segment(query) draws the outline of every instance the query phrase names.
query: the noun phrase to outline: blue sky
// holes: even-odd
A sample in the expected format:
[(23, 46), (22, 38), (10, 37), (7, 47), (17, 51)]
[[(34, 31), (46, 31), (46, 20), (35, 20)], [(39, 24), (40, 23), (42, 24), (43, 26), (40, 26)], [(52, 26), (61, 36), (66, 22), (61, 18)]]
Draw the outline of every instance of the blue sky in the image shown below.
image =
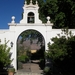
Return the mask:
[(8, 29), (9, 27), (8, 28), (8, 23), (12, 22), (11, 21), (11, 17), (14, 16), (15, 16), (15, 19), (16, 23), (19, 23), (20, 19), (21, 21), (23, 9), (22, 8), (24, 4), (24, 0), (0, 0), (0, 29)]

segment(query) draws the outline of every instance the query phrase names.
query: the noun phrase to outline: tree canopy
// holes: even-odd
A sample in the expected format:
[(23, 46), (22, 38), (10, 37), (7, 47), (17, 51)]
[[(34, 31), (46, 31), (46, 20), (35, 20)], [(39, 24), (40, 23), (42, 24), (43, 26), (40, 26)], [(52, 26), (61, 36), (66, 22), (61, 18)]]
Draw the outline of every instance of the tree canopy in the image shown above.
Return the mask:
[(47, 1), (43, 3), (45, 4), (41, 7), (40, 8), (41, 13), (45, 16), (42, 17), (46, 18), (44, 17), (50, 16), (51, 18), (51, 22), (55, 23), (54, 24), (54, 26), (52, 27), (57, 28), (61, 28), (66, 27), (71, 28), (75, 28), (75, 1), (73, 0), (45, 0)]
[(73, 74), (74, 72), (75, 66), (74, 62), (75, 64), (74, 60), (75, 60), (74, 54), (75, 56), (75, 36), (73, 35), (72, 34), (72, 33), (67, 31), (66, 29), (64, 33), (65, 34), (66, 34), (66, 36), (64, 35), (62, 36), (58, 35), (58, 37), (56, 37), (52, 38), (53, 43), (52, 44), (48, 43), (48, 47), (49, 49), (47, 55), (48, 58), (49, 56), (49, 59), (52, 59), (54, 65), (58, 67), (60, 69), (59, 73), (60, 72), (64, 75), (64, 73), (69, 73)]

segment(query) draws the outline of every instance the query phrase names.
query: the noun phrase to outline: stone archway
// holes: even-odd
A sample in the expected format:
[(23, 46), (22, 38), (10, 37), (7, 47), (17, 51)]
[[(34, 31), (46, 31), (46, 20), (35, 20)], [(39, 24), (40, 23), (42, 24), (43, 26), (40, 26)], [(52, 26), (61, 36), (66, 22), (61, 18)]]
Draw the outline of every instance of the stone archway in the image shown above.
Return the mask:
[(41, 69), (42, 71), (44, 69), (45, 63), (44, 53), (45, 51), (45, 40), (42, 34), (39, 32), (35, 30), (31, 29), (27, 30), (26, 30), (21, 33), (18, 37), (17, 42), (17, 52), (18, 64), (17, 68), (18, 66), (18, 71), (19, 69), (27, 71), (32, 71), (36, 70), (37, 71)]

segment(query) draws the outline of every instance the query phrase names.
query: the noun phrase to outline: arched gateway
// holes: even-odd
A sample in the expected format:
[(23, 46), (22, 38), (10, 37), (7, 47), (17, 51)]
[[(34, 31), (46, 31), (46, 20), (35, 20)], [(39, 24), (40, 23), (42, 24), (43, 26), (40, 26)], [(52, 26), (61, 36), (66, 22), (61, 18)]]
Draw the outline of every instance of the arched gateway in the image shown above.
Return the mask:
[(26, 0), (23, 7), (24, 12), (23, 13), (23, 19), (19, 22), (21, 23), (15, 23), (15, 18), (13, 15), (11, 23), (8, 23), (9, 27), (9, 29), (7, 30), (0, 30), (0, 38), (3, 44), (4, 40), (5, 37), (7, 39), (5, 40), (10, 40), (10, 42), (8, 44), (9, 47), (11, 42), (11, 45), (12, 49), (11, 47), (12, 57), (11, 58), (13, 59), (12, 63), (16, 70), (17, 70), (17, 40), (20, 34), (25, 31), (28, 30), (33, 29), (31, 30), (35, 30), (41, 33), (44, 38), (45, 42), (45, 50), (48, 50), (47, 43), (48, 45), (48, 42), (52, 41), (50, 39), (55, 36), (59, 33), (61, 33), (61, 29), (56, 30), (58, 29), (52, 29), (52, 25), (54, 25), (49, 21), (50, 19), (50, 17), (47, 17), (47, 23), (43, 24), (45, 23), (41, 23), (43, 22), (39, 19), (39, 15), (38, 11), (39, 7), (37, 2), (37, 0), (35, 5), (32, 4), (32, 0), (31, 1), (29, 5), (27, 5)]
[(52, 29), (52, 25), (54, 24), (50, 23), (49, 19), (50, 20), (49, 16), (48, 18), (47, 16), (47, 23), (45, 24), (44, 25), (40, 19), (39, 20), (39, 15), (38, 11), (39, 7), (37, 2), (37, 0), (35, 5), (32, 4), (32, 0), (31, 0), (29, 5), (27, 5), (26, 0), (23, 7), (24, 12), (23, 10), (23, 19), (19, 22), (21, 23), (15, 23), (15, 18), (13, 15), (11, 23), (8, 23), (9, 27), (9, 29), (7, 30), (0, 30), (0, 38), (3, 42), (5, 37), (7, 39), (5, 40), (10, 40), (9, 44), (8, 42), (9, 47), (11, 42), (12, 47), (11, 45), (12, 49), (11, 47), (12, 56), (11, 59), (13, 59), (12, 64), (15, 68), (17, 71), (17, 40), (20, 34), (25, 31), (27, 30), (31, 30), (29, 29), (34, 30), (35, 30), (42, 34), (43, 38), (44, 36), (45, 44), (45, 50), (47, 50), (47, 43), (49, 42), (50, 38), (50, 33), (52, 32), (50, 32)]

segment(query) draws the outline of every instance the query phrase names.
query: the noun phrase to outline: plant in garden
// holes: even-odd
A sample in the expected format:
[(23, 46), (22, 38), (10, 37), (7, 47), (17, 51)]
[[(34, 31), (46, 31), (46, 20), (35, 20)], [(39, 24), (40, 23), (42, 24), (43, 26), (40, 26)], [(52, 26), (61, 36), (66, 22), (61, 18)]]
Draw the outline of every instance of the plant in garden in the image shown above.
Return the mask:
[(47, 53), (46, 54), (47, 57), (49, 57), (49, 59), (52, 59), (54, 67), (57, 66), (60, 70), (61, 74), (62, 73), (66, 72), (64, 73), (70, 73), (71, 71), (71, 75), (73, 73), (75, 68), (75, 63), (74, 65), (75, 61), (74, 63), (75, 56), (74, 58), (75, 52), (75, 35), (74, 37), (70, 31), (67, 30), (69, 29), (64, 29), (63, 33), (64, 31), (64, 35), (62, 36), (59, 35), (57, 38), (57, 36), (51, 39), (53, 41), (52, 45), (49, 41), (48, 45), (48, 49), (49, 49)]
[(28, 47), (26, 47), (26, 50), (24, 46), (19, 46), (18, 44), (18, 61), (23, 62), (27, 62), (29, 60), (29, 56), (28, 53), (30, 52)]
[(11, 55), (10, 51), (10, 47), (7, 46), (7, 45), (9, 41), (6, 41), (6, 39), (5, 39), (5, 43), (3, 44), (2, 45), (0, 41), (0, 70), (7, 66), (11, 64), (12, 60), (10, 59)]

